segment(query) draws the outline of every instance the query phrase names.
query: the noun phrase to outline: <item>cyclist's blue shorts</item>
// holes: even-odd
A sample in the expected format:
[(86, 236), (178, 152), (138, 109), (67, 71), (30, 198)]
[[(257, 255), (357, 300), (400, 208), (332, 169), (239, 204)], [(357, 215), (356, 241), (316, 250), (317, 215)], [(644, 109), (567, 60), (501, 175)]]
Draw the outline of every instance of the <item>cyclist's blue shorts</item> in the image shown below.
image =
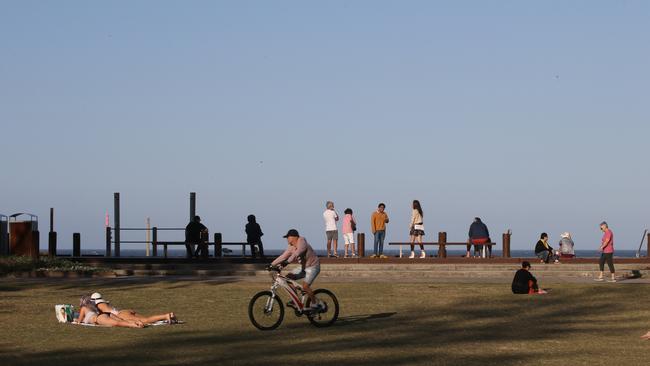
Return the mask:
[(301, 267), (296, 268), (292, 273), (295, 275), (296, 280), (304, 278), (304, 282), (311, 286), (320, 272), (320, 264), (312, 267), (306, 267), (304, 272)]

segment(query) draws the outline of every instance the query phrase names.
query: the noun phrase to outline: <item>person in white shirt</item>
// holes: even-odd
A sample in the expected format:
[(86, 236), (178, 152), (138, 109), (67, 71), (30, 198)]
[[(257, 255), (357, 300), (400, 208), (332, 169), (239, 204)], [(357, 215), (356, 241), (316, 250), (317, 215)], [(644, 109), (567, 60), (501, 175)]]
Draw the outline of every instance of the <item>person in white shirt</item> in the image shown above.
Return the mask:
[(338, 241), (338, 236), (337, 221), (340, 219), (337, 213), (334, 209), (334, 203), (331, 201), (327, 201), (326, 205), (326, 209), (323, 215), (325, 223), (325, 227), (327, 242), (327, 257), (338, 257), (337, 251)]

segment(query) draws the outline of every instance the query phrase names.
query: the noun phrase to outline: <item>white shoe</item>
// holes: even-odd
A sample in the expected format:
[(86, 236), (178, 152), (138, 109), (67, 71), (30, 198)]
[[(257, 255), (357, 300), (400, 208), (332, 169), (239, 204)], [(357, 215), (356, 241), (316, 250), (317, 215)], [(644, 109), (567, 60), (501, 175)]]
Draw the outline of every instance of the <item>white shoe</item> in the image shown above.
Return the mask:
[(426, 258), (426, 254), (425, 251), (422, 251), (420, 257), (421, 258)]
[(415, 258), (415, 253), (416, 252), (412, 251), (409, 257), (409, 259), (411, 259)]

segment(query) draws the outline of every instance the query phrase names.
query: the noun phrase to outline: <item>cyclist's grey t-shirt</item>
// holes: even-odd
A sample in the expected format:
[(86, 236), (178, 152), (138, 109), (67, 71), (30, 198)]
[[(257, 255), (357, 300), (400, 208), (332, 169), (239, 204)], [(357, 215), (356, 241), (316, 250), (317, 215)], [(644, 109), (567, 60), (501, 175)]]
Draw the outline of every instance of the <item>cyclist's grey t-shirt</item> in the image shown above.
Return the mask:
[(300, 237), (296, 246), (295, 247), (290, 245), (288, 247), (281, 255), (272, 262), (272, 265), (277, 265), (281, 263), (286, 260), (290, 263), (294, 263), (297, 259), (303, 266), (303, 268), (316, 266), (320, 264), (319, 260), (316, 254), (313, 249), (308, 243), (304, 237)]

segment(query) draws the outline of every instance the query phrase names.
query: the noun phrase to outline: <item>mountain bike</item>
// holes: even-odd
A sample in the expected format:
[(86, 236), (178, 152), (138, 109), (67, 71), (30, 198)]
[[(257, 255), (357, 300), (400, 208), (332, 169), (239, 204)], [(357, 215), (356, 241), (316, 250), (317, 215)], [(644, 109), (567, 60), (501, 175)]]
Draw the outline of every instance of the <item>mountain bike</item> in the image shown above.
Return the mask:
[(282, 301), (277, 293), (279, 289), (284, 289), (290, 300), (285, 304), (294, 310), (296, 317), (306, 316), (311, 324), (317, 327), (326, 327), (331, 325), (337, 320), (339, 313), (339, 304), (335, 294), (326, 289), (314, 289), (314, 295), (320, 303), (316, 309), (311, 309), (311, 300), (298, 282), (287, 276), (281, 274), (282, 267), (270, 266), (266, 268), (272, 277), (272, 285), (270, 291), (262, 291), (254, 295), (249, 304), (248, 311), (249, 317), (253, 325), (260, 330), (273, 330), (280, 326), (284, 318), (285, 309)]

